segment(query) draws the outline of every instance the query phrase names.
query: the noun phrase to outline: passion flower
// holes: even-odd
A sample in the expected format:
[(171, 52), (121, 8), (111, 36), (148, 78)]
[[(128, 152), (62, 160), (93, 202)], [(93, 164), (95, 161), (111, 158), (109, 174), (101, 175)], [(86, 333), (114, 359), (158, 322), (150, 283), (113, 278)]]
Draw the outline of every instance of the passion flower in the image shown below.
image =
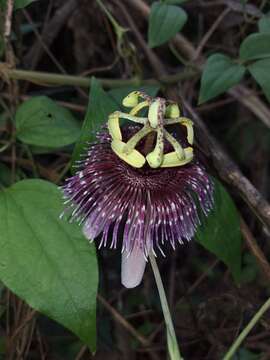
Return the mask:
[[(153, 98), (141, 92), (132, 92), (123, 101), (123, 105), (132, 109), (128, 114), (117, 111), (110, 115), (107, 126), (96, 135), (97, 141), (90, 145), (84, 159), (78, 163), (79, 169), (75, 175), (67, 179), (63, 189), (68, 211), (70, 215), (70, 221), (76, 220), (83, 225), (83, 232), (89, 240), (99, 239), (99, 248), (106, 245), (113, 249), (121, 245), (122, 253), (122, 284), (128, 288), (135, 287), (141, 282), (150, 251), (155, 255), (159, 252), (164, 255), (164, 246), (169, 243), (175, 251), (176, 246), (192, 239), (200, 222), (200, 216), (207, 216), (213, 205), (213, 184), (203, 166), (195, 158), (193, 148), (193, 124), (191, 120), (181, 116), (178, 105), (161, 98)], [(142, 109), (148, 107), (148, 117), (137, 116)], [(125, 123), (121, 124), (121, 119), (125, 119)]]

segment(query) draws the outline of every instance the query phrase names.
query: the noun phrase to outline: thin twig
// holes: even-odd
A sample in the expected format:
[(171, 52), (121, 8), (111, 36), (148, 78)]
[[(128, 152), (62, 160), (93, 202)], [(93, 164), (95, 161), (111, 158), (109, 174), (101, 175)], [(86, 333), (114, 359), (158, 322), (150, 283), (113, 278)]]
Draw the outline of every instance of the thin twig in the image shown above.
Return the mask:
[(229, 7), (228, 9), (227, 7), (218, 17), (207, 32), (205, 34), (199, 44), (194, 54), (193, 62), (194, 61), (200, 56), (200, 55), (204, 47), (208, 41), (220, 24), (225, 17), (230, 11)]
[(165, 69), (162, 62), (159, 59), (149, 47), (146, 43), (143, 37), (137, 27), (133, 19), (130, 15), (123, 2), (118, 0), (114, 0), (119, 8), (120, 8), (126, 19), (137, 40), (147, 57), (149, 61), (157, 76), (165, 75), (166, 73)]
[(259, 266), (264, 274), (268, 281), (270, 281), (270, 265), (259, 246), (258, 245), (255, 238), (254, 237), (249, 228), (243, 219), (241, 219), (241, 223), (240, 224), (242, 233), (246, 243), (248, 247), (251, 251), (252, 253), (255, 257)]
[(252, 329), (257, 323), (263, 315), (270, 307), (270, 297), (258, 311), (251, 320), (241, 333), (237, 338), (236, 340), (230, 348), (223, 359), (224, 360), (231, 360), (233, 356), (236, 352), (246, 337)]
[(111, 314), (127, 331), (140, 342), (143, 346), (147, 347), (151, 345), (151, 342), (137, 331), (120, 313), (116, 311), (114, 307), (113, 307), (100, 295), (97, 296), (97, 297), (99, 301), (104, 307), (104, 308), (108, 310)]
[(114, 60), (113, 60), (111, 64), (105, 66), (95, 67), (94, 67), (90, 69), (86, 70), (79, 74), (81, 76), (87, 76), (98, 73), (107, 71), (112, 69), (119, 61), (119, 56), (116, 56)]
[(79, 1), (75, 0), (64, 1), (64, 5), (59, 8), (55, 13), (51, 20), (47, 23), (42, 32), (42, 44), (39, 41), (32, 46), (25, 58), (25, 63), (29, 65), (30, 63), (32, 68), (35, 67), (42, 55), (42, 51), (45, 48), (41, 46), (45, 44), (48, 49), (52, 43), (59, 33), (62, 27), (65, 25), (68, 18), (76, 8), (78, 6), (78, 2)]
[(250, 89), (240, 85), (237, 86), (229, 90), (230, 95), (231, 95), (243, 105), (251, 111), (259, 119), (269, 128), (270, 128), (270, 116), (269, 107), (268, 107), (256, 96), (254, 91), (250, 90)]
[(41, 35), (40, 34), (37, 30), (33, 21), (31, 17), (27, 11), (23, 9), (22, 12), (28, 22), (32, 27), (34, 33), (36, 37), (40, 43), (43, 49), (53, 62), (61, 73), (65, 74), (66, 72), (62, 65), (59, 62), (50, 50), (48, 46), (44, 42)]
[[(16, 158), (16, 154), (11, 153), (12, 156), (1, 156), (1, 161), (11, 163), (12, 167), (12, 174), (14, 171), (14, 178), (12, 179), (12, 183), (14, 181), (16, 173), (15, 174), (16, 164), (19, 166), (28, 170), (32, 170), (32, 163), (29, 159)], [(37, 164), (37, 169), (41, 176), (50, 181), (53, 182), (59, 177), (59, 174), (54, 172), (55, 171), (50, 170), (46, 167), (39, 164)]]
[[(179, 307), (184, 300), (186, 296), (187, 295), (191, 295), (197, 288), (207, 277), (212, 270), (217, 266), (220, 261), (217, 258), (199, 277), (194, 283), (190, 286), (185, 295), (184, 295), (178, 300), (174, 306), (174, 308), (175, 308)], [(156, 328), (149, 337), (149, 340), (152, 342), (157, 335), (162, 329), (164, 325), (164, 321), (162, 322), (156, 326)]]
[(14, 342), (17, 337), (24, 328), (34, 317), (37, 313), (35, 309), (34, 311), (33, 308), (26, 316), (19, 326), (18, 326), (14, 332), (11, 336), (10, 340), (9, 341), (8, 348), (12, 349), (11, 348), (14, 344)]
[(84, 346), (82, 346), (80, 350), (75, 359), (76, 360), (81, 360), (86, 352), (87, 352), (88, 348), (85, 344)]
[(261, 17), (263, 15), (262, 11), (255, 6), (255, 5), (242, 2), (243, 1), (228, 0), (224, 0), (221, 2), (225, 5), (226, 5), (236, 12), (239, 12), (243, 14), (244, 10), (247, 14), (257, 17)]

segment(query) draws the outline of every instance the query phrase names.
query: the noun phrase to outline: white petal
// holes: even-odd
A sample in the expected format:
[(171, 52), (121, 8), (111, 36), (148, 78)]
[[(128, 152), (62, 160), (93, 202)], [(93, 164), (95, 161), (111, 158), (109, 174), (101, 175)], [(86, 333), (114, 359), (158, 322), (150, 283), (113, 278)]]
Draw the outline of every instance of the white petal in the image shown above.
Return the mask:
[(133, 288), (139, 285), (141, 282), (145, 269), (146, 264), (146, 260), (142, 249), (138, 247), (134, 247), (134, 248), (130, 254), (128, 254), (125, 250), (122, 254), (121, 277), (121, 281), (123, 285), (127, 288)]

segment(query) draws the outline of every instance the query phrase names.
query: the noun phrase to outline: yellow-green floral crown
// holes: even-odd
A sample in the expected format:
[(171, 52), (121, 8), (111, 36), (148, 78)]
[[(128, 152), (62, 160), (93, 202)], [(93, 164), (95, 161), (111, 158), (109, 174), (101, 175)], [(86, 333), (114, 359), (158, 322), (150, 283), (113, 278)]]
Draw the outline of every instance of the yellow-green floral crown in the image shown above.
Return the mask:
[[(153, 98), (142, 92), (138, 91), (133, 91), (123, 99), (122, 104), (126, 107), (132, 108), (129, 113), (116, 111), (109, 116), (108, 123), (109, 132), (112, 138), (111, 147), (118, 157), (133, 167), (140, 168), (147, 162), (151, 168), (183, 166), (193, 160), (193, 147), (192, 149), (194, 135), (193, 130), (193, 123), (190, 119), (181, 116), (179, 106), (175, 103), (159, 97)], [(126, 142), (124, 143), (120, 125), (120, 118), (129, 120), (136, 123), (144, 125), (141, 129)], [(167, 131), (165, 127), (173, 124), (179, 124), (185, 126), (187, 130), (187, 140), (190, 146), (183, 148), (181, 144)], [(146, 136), (152, 132), (157, 132), (155, 147), (145, 157), (141, 152), (136, 149), (137, 144)], [(174, 151), (164, 154), (164, 145), (165, 139), (170, 143)], [(136, 116), (142, 108), (149, 107), (147, 117), (142, 117)]]

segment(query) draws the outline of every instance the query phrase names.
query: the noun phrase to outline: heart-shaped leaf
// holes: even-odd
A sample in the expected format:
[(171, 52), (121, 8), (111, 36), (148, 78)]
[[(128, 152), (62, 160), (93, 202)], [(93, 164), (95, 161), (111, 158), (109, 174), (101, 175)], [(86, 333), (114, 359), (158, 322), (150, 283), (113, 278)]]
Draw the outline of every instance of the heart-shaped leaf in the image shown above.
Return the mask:
[(265, 59), (259, 60), (248, 66), (248, 69), (251, 74), (257, 82), (261, 87), (265, 95), (269, 102), (270, 102), (270, 57), (269, 59)]
[(81, 230), (78, 226), (59, 219), (59, 215), (63, 209), (61, 194), (57, 186), (42, 180), (23, 180), (0, 193), (0, 279), (16, 294), (23, 299), (32, 307), (63, 325), (72, 331), (95, 352), (96, 340), (96, 298), (98, 278), (96, 255), (94, 245), (89, 244), (82, 234)]
[(240, 57), (241, 60), (245, 61), (249, 60), (260, 59), (268, 57), (270, 57), (270, 34), (266, 33), (254, 33), (245, 38), (240, 47), (239, 53)]
[(270, 17), (268, 14), (267, 16), (263, 16), (259, 21), (258, 23), (259, 29), (260, 32), (263, 33), (270, 33)]
[(227, 56), (218, 53), (212, 55), (208, 58), (204, 68), (201, 80), (201, 85), (200, 89), (199, 102), (200, 104), (221, 94), (233, 86), (239, 83), (244, 75), (245, 71), (245, 67), (241, 65), (236, 63), (231, 59)]
[(24, 102), (17, 110), (15, 119), (17, 132), (16, 134), (18, 139), (27, 144), (51, 148), (59, 148), (74, 143), (78, 138), (80, 134), (80, 126), (69, 110), (64, 108), (46, 96), (41, 96), (37, 97), (34, 97)]
[(167, 4), (158, 2), (154, 2), (151, 7), (151, 10), (149, 19), (148, 38), (148, 42), (149, 46), (153, 48), (162, 44), (166, 42), (172, 38), (178, 32), (182, 29), (185, 24), (187, 20), (187, 15), (185, 11), (181, 8), (177, 6)]
[(215, 194), (214, 192), (215, 203), (214, 208), (206, 219), (205, 217), (202, 224), (197, 231), (195, 238), (202, 246), (213, 253), (228, 266), (235, 280), (238, 281), (241, 275), (241, 242), (240, 221), (238, 212), (230, 196), (222, 185), (216, 180), (215, 183)]
[(81, 135), (75, 147), (72, 157), (72, 163), (79, 159), (81, 154), (85, 153), (85, 148), (87, 143), (92, 141), (95, 139), (95, 135), (102, 125), (106, 123), (109, 114), (118, 109), (118, 105), (103, 89), (98, 80), (93, 77), (91, 80), (91, 85), (90, 90), (89, 101), (87, 110), (82, 128)]

